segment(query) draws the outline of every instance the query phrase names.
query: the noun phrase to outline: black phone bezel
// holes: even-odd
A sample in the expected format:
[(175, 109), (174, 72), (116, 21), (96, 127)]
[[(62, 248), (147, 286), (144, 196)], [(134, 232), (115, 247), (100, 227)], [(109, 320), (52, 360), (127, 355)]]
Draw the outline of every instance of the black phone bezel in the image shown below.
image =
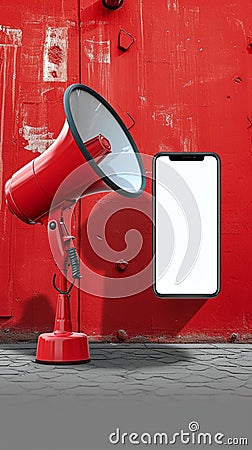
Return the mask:
[[(213, 298), (220, 294), (221, 286), (221, 275), (220, 268), (221, 260), (220, 262), (221, 254), (221, 160), (219, 155), (214, 152), (192, 152), (188, 153), (180, 152), (159, 152), (153, 156), (152, 171), (152, 218), (153, 216), (152, 227), (153, 230), (152, 235), (153, 238), (152, 243), (152, 259), (153, 263), (152, 278), (152, 285), (153, 291), (156, 297), (161, 298)], [(205, 155), (213, 157), (217, 160), (217, 288), (214, 293), (204, 294), (173, 294), (171, 293), (167, 294), (159, 293), (156, 288), (156, 165), (157, 159), (161, 156), (169, 156), (170, 160), (189, 161), (195, 161), (204, 160)]]

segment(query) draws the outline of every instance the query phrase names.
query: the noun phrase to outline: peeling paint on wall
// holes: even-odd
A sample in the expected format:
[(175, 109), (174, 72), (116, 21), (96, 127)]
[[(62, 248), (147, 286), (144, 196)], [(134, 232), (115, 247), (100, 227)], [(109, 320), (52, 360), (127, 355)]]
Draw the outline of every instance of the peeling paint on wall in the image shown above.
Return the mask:
[(92, 79), (95, 72), (98, 74), (100, 80), (101, 90), (102, 94), (107, 98), (109, 98), (110, 86), (110, 74), (111, 52), (110, 40), (105, 40), (103, 37), (105, 23), (99, 21), (98, 31), (97, 36), (93, 36), (84, 40), (83, 45), (85, 54), (87, 58), (88, 84), (90, 84)]
[(87, 20), (86, 32), (85, 36), (82, 40), (82, 44), (81, 48), (83, 55), (83, 63), (85, 60), (85, 67), (87, 72), (86, 76), (87, 84), (92, 85), (95, 78), (97, 78), (98, 84), (100, 86), (99, 91), (105, 98), (109, 99), (111, 94), (111, 78), (110, 69), (112, 60), (111, 59), (111, 42), (109, 38), (111, 34), (107, 32), (110, 25), (110, 21), (98, 20), (93, 20)]
[(12, 27), (0, 25), (0, 46), (20, 46), (22, 43), (22, 30), (20, 29), (10, 28)]
[(169, 108), (165, 108), (164, 105), (157, 105), (155, 110), (152, 115), (152, 119), (156, 122), (162, 126), (170, 127), (170, 136), (174, 137), (178, 140), (180, 149), (181, 151), (186, 152), (195, 151), (197, 148), (197, 142), (196, 129), (195, 124), (191, 116), (187, 116), (181, 113), (181, 109), (179, 105), (174, 104), (169, 106)]
[(43, 70), (43, 81), (58, 81), (63, 82), (67, 81), (67, 60), (68, 38), (68, 28), (66, 27), (57, 28), (47, 27), (44, 47)]
[(22, 128), (19, 131), (23, 138), (28, 141), (28, 146), (27, 144), (24, 148), (34, 153), (36, 152), (41, 153), (42, 153), (47, 150), (50, 146), (55, 140), (53, 137), (54, 133), (53, 132), (49, 132), (46, 126), (37, 127), (33, 127), (29, 125), (24, 124)]
[(9, 77), (12, 77), (11, 85), (12, 87), (12, 111), (14, 112), (15, 103), (16, 87), (16, 76), (17, 54), (17, 49), (22, 43), (22, 30), (13, 28), (6, 26), (0, 25), (0, 58), (1, 62), (0, 71), (0, 84), (1, 88), (0, 111), (0, 210), (2, 205), (3, 181), (3, 160), (2, 156), (3, 146), (4, 133), (5, 111), (6, 93), (8, 92), (7, 88), (7, 84), (9, 80)]
[(110, 55), (110, 42), (109, 40), (103, 41), (99, 41), (91, 39), (86, 39), (84, 42), (84, 51), (90, 62), (96, 62), (101, 63), (110, 64), (111, 60)]

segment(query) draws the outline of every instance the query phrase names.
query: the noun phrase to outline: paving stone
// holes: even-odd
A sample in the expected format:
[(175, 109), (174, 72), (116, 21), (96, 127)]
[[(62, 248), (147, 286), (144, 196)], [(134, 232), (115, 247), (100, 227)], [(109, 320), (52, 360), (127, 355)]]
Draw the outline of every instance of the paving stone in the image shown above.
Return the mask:
[(41, 381), (35, 381), (27, 383), (22, 383), (22, 386), (19, 382), (20, 387), (21, 385), (23, 389), (27, 391), (25, 392), (31, 392), (35, 390), (39, 390), (43, 389), (46, 385), (45, 383), (40, 380)]
[(209, 363), (208, 365), (204, 364), (205, 365), (196, 363), (194, 364), (188, 365), (187, 367), (183, 367), (183, 373), (186, 374), (191, 374), (192, 372), (194, 373), (203, 372), (205, 373), (208, 369), (209, 371)]
[(247, 374), (248, 377), (251, 373), (251, 369), (247, 367), (242, 367), (238, 366), (234, 367), (220, 366), (216, 369), (218, 369), (218, 371), (224, 373), (233, 375), (232, 374), (238, 375), (243, 374), (241, 375)]
[(224, 380), (216, 380), (212, 382), (206, 382), (206, 386), (209, 387), (216, 389), (225, 390), (235, 390), (240, 387), (243, 386), (244, 386), (244, 381), (238, 380), (234, 377), (229, 377), (226, 381)]
[(78, 373), (83, 371), (83, 367), (85, 368), (84, 370), (84, 372), (87, 367), (88, 369), (88, 365), (84, 364), (82, 367), (82, 365), (71, 366), (67, 365), (67, 367), (61, 366), (54, 366), (54, 367), (51, 371), (51, 372), (56, 373), (62, 375)]
[(252, 389), (249, 389), (245, 386), (243, 386), (236, 390), (236, 391), (235, 395), (241, 397), (252, 397)]
[(35, 361), (30, 363), (31, 370), (34, 372), (47, 372), (53, 370), (54, 370), (55, 366), (57, 369), (57, 366), (50, 365), (46, 364), (36, 363)]
[[(167, 377), (163, 377), (155, 376), (157, 377), (153, 377), (146, 379), (142, 380), (142, 381), (142, 385), (145, 386), (149, 387), (150, 385), (150, 391), (151, 389), (152, 388), (161, 387), (174, 384), (178, 385), (178, 380), (166, 378)], [(137, 379), (135, 379), (134, 383), (137, 384), (137, 381), (140, 385), (141, 381), (141, 380)], [(133, 384), (133, 381), (130, 383)]]
[(185, 390), (185, 386), (180, 386), (180, 388), (177, 387), (179, 386), (173, 386), (169, 385), (171, 386), (157, 388), (154, 392), (153, 390), (154, 395), (160, 397), (164, 397), (176, 394), (179, 392), (181, 393), (183, 391), (185, 394), (184, 388)]
[(123, 391), (123, 396), (128, 396), (141, 397), (146, 395), (146, 392), (142, 391), (139, 391), (133, 388), (133, 389), (125, 391), (124, 393)]
[(7, 376), (8, 377), (14, 377), (15, 375), (19, 375), (19, 372), (17, 370), (11, 369), (10, 368), (6, 366), (7, 367), (0, 367), (0, 377), (3, 376), (3, 377)]
[(252, 376), (248, 377), (245, 383), (245, 385), (247, 388), (251, 388), (252, 390)]
[(1, 372), (1, 368), (6, 366), (10, 366), (11, 362), (10, 360), (1, 360), (0, 358), (0, 370)]
[(58, 378), (60, 376), (59, 373), (51, 371), (52, 372), (42, 372), (38, 374), (39, 377), (46, 380)]
[(125, 369), (121, 368), (114, 368), (116, 367), (110, 368), (106, 368), (94, 367), (91, 373), (89, 374), (82, 373), (78, 375), (82, 378), (86, 379), (91, 377), (91, 378), (95, 379), (98, 377), (100, 377), (108, 375), (113, 375), (117, 376), (122, 374), (124, 375), (129, 372), (128, 371), (126, 372)]
[(75, 386), (74, 388), (68, 389), (64, 391), (65, 394), (89, 396), (93, 396), (101, 394), (103, 391), (96, 387), (88, 386), (90, 387), (80, 386)]
[(237, 364), (232, 363), (234, 362), (230, 362), (227, 360), (221, 360), (223, 361), (216, 360), (215, 363), (217, 367), (235, 369), (237, 366)]
[(36, 395), (44, 398), (53, 396), (54, 397), (58, 396), (58, 392), (54, 389), (49, 387), (44, 387), (44, 388), (37, 390), (30, 390), (29, 393), (33, 393), (36, 394)]
[(179, 378), (182, 374), (183, 376), (183, 368), (181, 372), (180, 373), (178, 369), (176, 370), (172, 369), (168, 366), (161, 366), (155, 367), (152, 366), (148, 367), (144, 367), (139, 370), (144, 374), (148, 375), (149, 374), (171, 374), (171, 375)]
[(71, 390), (77, 386), (90, 387), (90, 388), (94, 387), (99, 388), (100, 385), (92, 384), (91, 381), (88, 385), (87, 383), (82, 385), (82, 383), (78, 382), (68, 382), (68, 383), (53, 381), (51, 380), (47, 382), (47, 386), (50, 387), (54, 388), (57, 391), (62, 391), (66, 392), (67, 390)]
[(30, 364), (26, 362), (22, 362), (16, 361), (15, 362), (11, 362), (9, 367), (15, 368), (28, 367), (29, 365)]
[(80, 378), (77, 373), (73, 374), (64, 374), (60, 375), (60, 374), (56, 377), (49, 381), (56, 383), (74, 383), (79, 384), (80, 382)]
[(174, 378), (174, 374), (165, 374), (167, 373), (161, 374), (160, 372), (156, 373), (148, 373), (148, 374), (138, 371), (140, 372), (135, 372), (131, 374), (131, 378), (138, 381), (145, 380), (149, 380), (149, 381), (162, 379), (165, 380), (172, 380), (177, 381), (178, 376), (179, 377), (182, 375), (177, 373), (177, 378), (175, 376)]
[[(117, 390), (121, 392), (122, 393), (134, 390), (138, 391), (136, 392), (151, 393), (153, 390), (154, 386), (152, 385), (142, 384), (129, 383), (122, 385), (118, 385), (116, 386)], [(115, 389), (115, 386), (111, 385), (109, 387), (112, 391), (114, 386)], [(102, 388), (107, 390), (107, 387), (103, 386), (105, 387)]]
[(208, 381), (210, 380), (203, 375), (195, 374), (191, 374), (191, 377), (186, 377), (183, 381), (186, 385), (191, 384), (206, 384), (207, 380)]
[(119, 383), (126, 379), (125, 378), (124, 376), (108, 375), (103, 375), (105, 376), (100, 376), (96, 378), (96, 382), (99, 381), (102, 383)]
[(112, 398), (110, 397), (116, 398), (120, 398), (121, 394), (121, 393), (115, 390), (109, 390), (105, 391), (101, 390), (100, 393), (98, 391), (97, 396), (101, 395), (100, 396), (105, 397)]
[(180, 397), (191, 396), (195, 397), (195, 396), (199, 397), (204, 396), (208, 398), (209, 397), (219, 396), (220, 394), (220, 392), (216, 390), (209, 388), (205, 386), (204, 388), (197, 386), (189, 386), (185, 388), (187, 389), (181, 389), (180, 391), (173, 393), (175, 394), (174, 397), (176, 398)]
[(40, 381), (40, 377), (39, 374), (29, 373), (25, 373), (21, 374), (20, 376), (20, 374), (15, 377), (15, 382), (26, 383), (35, 382), (33, 381), (38, 382)]
[(246, 367), (251, 369), (252, 367), (252, 362), (251, 358), (250, 360), (246, 358), (246, 359), (244, 358), (242, 358), (237, 361), (237, 366), (244, 368)]

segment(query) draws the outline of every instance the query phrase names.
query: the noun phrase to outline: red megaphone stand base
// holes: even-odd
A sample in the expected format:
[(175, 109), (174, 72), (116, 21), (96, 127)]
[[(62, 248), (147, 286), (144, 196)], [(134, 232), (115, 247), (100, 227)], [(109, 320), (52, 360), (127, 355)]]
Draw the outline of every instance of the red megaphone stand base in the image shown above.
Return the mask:
[(69, 293), (71, 289), (67, 289), (67, 272), (69, 264), (69, 249), (74, 249), (73, 242), (74, 237), (69, 235), (63, 220), (61, 213), (56, 214), (56, 218), (50, 221), (48, 225), (48, 229), (51, 236), (51, 240), (59, 245), (58, 262), (61, 269), (60, 278), (60, 284), (58, 289), (56, 286), (54, 277), (54, 286), (58, 292), (56, 310), (54, 329), (52, 333), (44, 333), (39, 336), (38, 340), (36, 356), (36, 362), (46, 364), (78, 364), (87, 363), (91, 360), (89, 351), (88, 338), (86, 334), (82, 333), (72, 332), (72, 326), (70, 308), (70, 297)]
[(90, 361), (90, 357), (88, 341), (88, 337), (83, 333), (72, 332), (72, 328), (70, 311), (69, 296), (65, 294), (58, 294), (56, 312), (54, 332), (41, 334), (38, 339), (36, 358), (36, 362), (46, 364), (76, 364), (87, 363)]

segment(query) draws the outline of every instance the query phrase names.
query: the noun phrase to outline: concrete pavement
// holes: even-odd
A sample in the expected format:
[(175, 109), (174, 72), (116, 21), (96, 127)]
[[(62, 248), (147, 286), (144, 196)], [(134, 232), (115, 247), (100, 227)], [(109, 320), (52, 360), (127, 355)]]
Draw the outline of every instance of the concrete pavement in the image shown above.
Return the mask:
[(0, 346), (0, 396), (20, 398), (26, 398), (56, 397), (64, 395), (93, 397), (128, 397), (132, 396), (142, 398), (148, 395), (159, 397), (169, 396), (174, 397), (197, 395), (198, 396), (217, 396), (224, 394), (252, 397), (252, 345), (226, 344), (199, 345), (113, 344), (90, 344), (90, 351), (92, 360), (90, 364), (61, 366), (43, 365), (35, 363), (35, 344), (22, 344), (13, 345), (5, 344)]

